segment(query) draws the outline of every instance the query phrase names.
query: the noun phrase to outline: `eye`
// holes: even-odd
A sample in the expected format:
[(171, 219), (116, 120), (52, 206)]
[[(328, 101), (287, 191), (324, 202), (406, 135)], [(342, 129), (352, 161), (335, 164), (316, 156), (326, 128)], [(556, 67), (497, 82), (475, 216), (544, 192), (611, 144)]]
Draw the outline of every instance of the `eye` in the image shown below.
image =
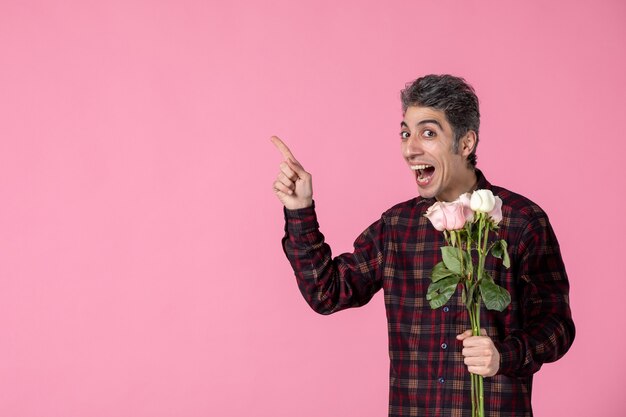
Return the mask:
[(410, 132), (406, 131), (401, 131), (400, 134), (402, 140), (405, 140), (409, 138), (410, 136)]
[(425, 136), (427, 138), (434, 138), (436, 135), (435, 131), (429, 130), (428, 129), (423, 131), (423, 136)]

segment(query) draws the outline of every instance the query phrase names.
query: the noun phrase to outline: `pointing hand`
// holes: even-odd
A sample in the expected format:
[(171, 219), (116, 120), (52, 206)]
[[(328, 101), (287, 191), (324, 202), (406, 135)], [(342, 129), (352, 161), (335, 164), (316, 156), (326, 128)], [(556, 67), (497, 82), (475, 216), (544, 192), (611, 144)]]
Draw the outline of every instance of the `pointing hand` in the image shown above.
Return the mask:
[(272, 136), (271, 141), (281, 153), (284, 159), (280, 166), (280, 171), (273, 185), (274, 192), (285, 207), (292, 210), (308, 207), (312, 205), (312, 175), (305, 171), (301, 164), (295, 158), (287, 146), (277, 136)]

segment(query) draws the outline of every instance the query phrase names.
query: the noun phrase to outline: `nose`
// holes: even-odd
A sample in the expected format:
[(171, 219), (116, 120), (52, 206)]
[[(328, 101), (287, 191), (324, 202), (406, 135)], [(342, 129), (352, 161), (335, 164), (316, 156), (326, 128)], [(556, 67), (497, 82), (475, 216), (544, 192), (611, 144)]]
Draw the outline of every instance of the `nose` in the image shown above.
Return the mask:
[(410, 161), (411, 159), (415, 157), (423, 154), (423, 150), (420, 141), (412, 135), (409, 138), (402, 142), (402, 151), (403, 155), (406, 159)]

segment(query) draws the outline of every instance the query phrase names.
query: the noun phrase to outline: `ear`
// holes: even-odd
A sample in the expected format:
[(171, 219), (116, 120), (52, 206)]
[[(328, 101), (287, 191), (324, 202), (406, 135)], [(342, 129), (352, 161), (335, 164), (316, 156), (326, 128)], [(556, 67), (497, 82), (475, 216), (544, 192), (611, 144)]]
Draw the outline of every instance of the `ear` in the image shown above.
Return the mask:
[(474, 130), (470, 130), (464, 136), (461, 140), (461, 153), (463, 157), (467, 158), (472, 152), (475, 148), (476, 144), (476, 134)]

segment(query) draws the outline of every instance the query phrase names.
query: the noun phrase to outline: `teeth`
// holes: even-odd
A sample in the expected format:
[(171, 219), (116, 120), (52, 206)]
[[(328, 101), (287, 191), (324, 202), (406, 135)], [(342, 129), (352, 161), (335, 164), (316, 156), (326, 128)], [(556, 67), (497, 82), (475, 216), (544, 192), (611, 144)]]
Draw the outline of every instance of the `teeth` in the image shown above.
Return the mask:
[(422, 170), (433, 166), (430, 165), (422, 164), (420, 165), (413, 165), (409, 167), (413, 170)]

